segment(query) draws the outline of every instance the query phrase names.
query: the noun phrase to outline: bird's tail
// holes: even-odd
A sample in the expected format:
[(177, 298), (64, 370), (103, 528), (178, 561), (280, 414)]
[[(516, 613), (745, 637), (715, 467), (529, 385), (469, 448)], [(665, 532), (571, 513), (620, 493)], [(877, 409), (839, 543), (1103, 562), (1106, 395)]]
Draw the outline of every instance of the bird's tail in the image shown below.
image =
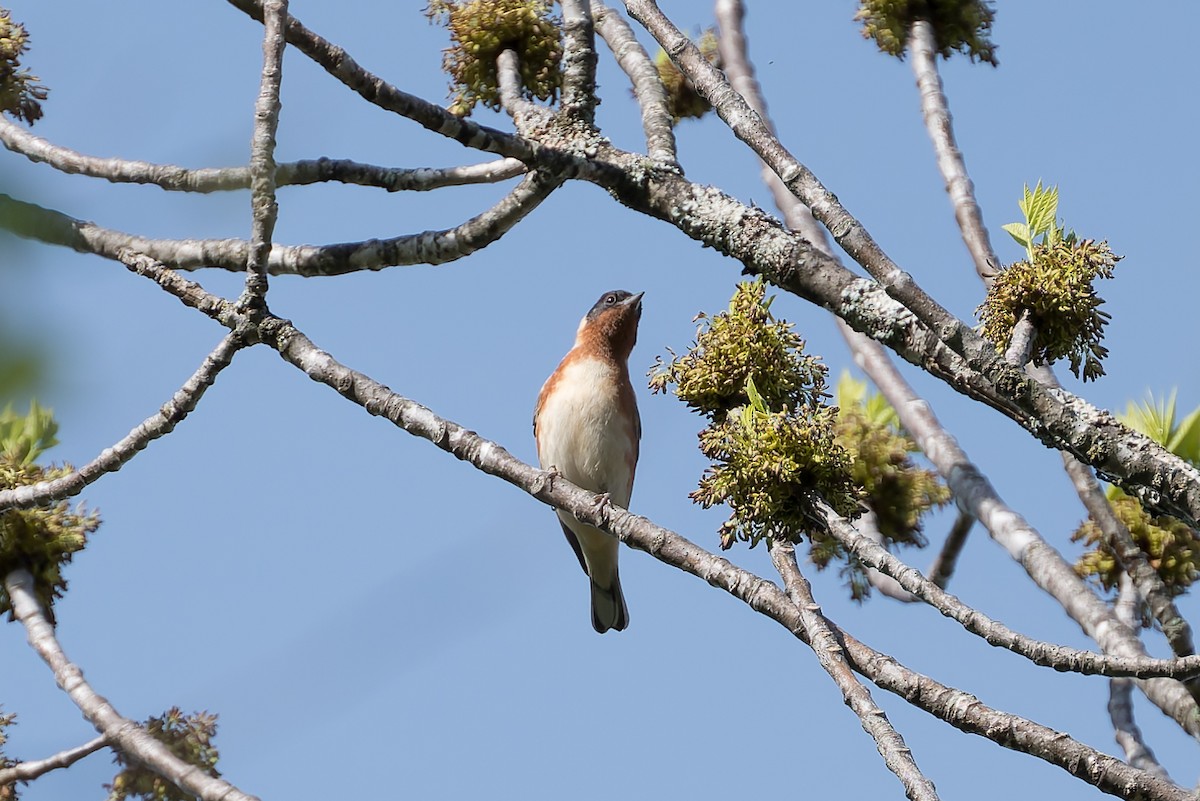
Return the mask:
[(602, 634), (611, 629), (619, 631), (623, 630), (628, 626), (629, 616), (618, 574), (614, 570), (609, 588), (603, 588), (592, 579), (591, 584), (591, 601), (592, 623), (595, 630)]

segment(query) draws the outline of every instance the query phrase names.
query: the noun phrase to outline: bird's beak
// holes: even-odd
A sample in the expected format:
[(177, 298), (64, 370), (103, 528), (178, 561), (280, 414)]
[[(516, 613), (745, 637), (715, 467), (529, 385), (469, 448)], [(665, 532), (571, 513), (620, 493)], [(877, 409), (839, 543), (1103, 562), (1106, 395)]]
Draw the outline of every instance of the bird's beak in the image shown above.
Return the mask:
[(621, 305), (628, 306), (640, 306), (641, 300), (645, 291), (632, 295), (624, 300)]

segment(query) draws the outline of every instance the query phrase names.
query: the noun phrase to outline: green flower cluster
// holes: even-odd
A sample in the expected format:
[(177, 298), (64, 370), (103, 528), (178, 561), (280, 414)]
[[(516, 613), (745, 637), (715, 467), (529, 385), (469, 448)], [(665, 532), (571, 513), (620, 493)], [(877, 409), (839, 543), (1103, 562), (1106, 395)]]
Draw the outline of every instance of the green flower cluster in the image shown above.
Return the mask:
[[(673, 63), (665, 51), (660, 49), (655, 58), (655, 65), (667, 95), (668, 109), (672, 117), (673, 124), (677, 124), (684, 118), (699, 119), (711, 110), (711, 105), (696, 90), (694, 86)], [(710, 29), (705, 31), (697, 43), (700, 52), (708, 61), (719, 69), (722, 65), (719, 53), (718, 42), (714, 31)]]
[(988, 0), (862, 0), (854, 19), (862, 21), (862, 37), (874, 39), (881, 52), (902, 58), (907, 48), (910, 30), (913, 23), (919, 20), (927, 21), (933, 29), (939, 55), (948, 59), (954, 51), (966, 54), (972, 61), (979, 60), (997, 67), (996, 48), (989, 38), (995, 12)]
[(710, 418), (709, 426), (699, 434), (701, 451), (714, 462), (690, 497), (705, 507), (726, 503), (733, 511), (720, 530), (723, 549), (740, 540), (755, 545), (764, 538), (781, 538), (795, 542), (818, 529), (815, 502), (822, 499), (840, 515), (851, 518), (860, 513), (859, 490), (853, 483), (849, 454), (835, 442), (836, 409), (824, 405), (826, 368), (816, 357), (803, 354), (803, 341), (787, 322), (773, 319), (762, 280), (739, 283), (727, 311), (707, 318), (689, 352), (666, 363), (660, 358), (651, 372), (650, 386), (654, 392), (664, 392), (673, 384), (675, 394), (690, 407)]
[(1033, 245), (1033, 259), (1016, 262), (997, 275), (979, 312), (983, 335), (1003, 350), (1007, 348), (1014, 327), (1023, 311), (1028, 311), (1036, 333), (1031, 359), (1037, 364), (1050, 363), (1068, 357), (1072, 373), (1086, 381), (1105, 375), (1101, 362), (1108, 352), (1101, 343), (1109, 315), (1098, 308), (1105, 302), (1096, 293), (1092, 282), (1098, 278), (1111, 278), (1119, 257), (1113, 254), (1106, 241), (1078, 240), (1071, 234), (1056, 243)]
[[(852, 378), (846, 372), (839, 382), (837, 390), (838, 415), (835, 441), (849, 454), (852, 461), (852, 480), (865, 492), (862, 502), (873, 514), (885, 547), (906, 546), (925, 547), (928, 543), (922, 532), (922, 517), (933, 508), (945, 505), (951, 498), (950, 492), (933, 471), (919, 468), (909, 456), (919, 450), (915, 442), (901, 429), (894, 409), (877, 393), (868, 393), (866, 383)], [(866, 569), (834, 539), (825, 535), (814, 535), (810, 558), (822, 570), (834, 559), (845, 563), (841, 571), (849, 586), (853, 600), (861, 601), (871, 594)]]
[(468, 116), (478, 102), (491, 109), (500, 109), (500, 99), (497, 58), (506, 49), (513, 49), (518, 57), (521, 78), (526, 96), (552, 101), (557, 99), (562, 79), (560, 65), (562, 50), (560, 20), (550, 14), (552, 4), (545, 0), (430, 0), (425, 15), (444, 23), (450, 32), (452, 44), (443, 54), (443, 68), (452, 78), (451, 86), (453, 102), (449, 110), (459, 116)]
[[(217, 715), (199, 711), (185, 717), (178, 707), (172, 707), (161, 717), (151, 717), (143, 725), (149, 734), (166, 745), (173, 754), (186, 762), (199, 768), (213, 778), (220, 775), (216, 768), (219, 757), (218, 751), (212, 742), (217, 730)], [(145, 768), (135, 764), (118, 751), (114, 760), (125, 768), (105, 788), (110, 792), (107, 801), (123, 801), (131, 797), (138, 797), (147, 801), (193, 801), (193, 797), (170, 782)]]
[[(1200, 536), (1184, 523), (1170, 516), (1151, 517), (1138, 500), (1114, 489), (1118, 497), (1109, 501), (1118, 519), (1129, 529), (1134, 541), (1145, 554), (1151, 566), (1155, 568), (1167, 589), (1175, 596), (1184, 593), (1200, 574)], [(1080, 576), (1091, 579), (1107, 590), (1112, 590), (1117, 587), (1122, 570), (1114, 552), (1107, 544), (1099, 526), (1092, 519), (1085, 520), (1072, 536), (1072, 541), (1083, 543), (1093, 549), (1082, 555), (1076, 563), (1075, 570)]]
[(10, 11), (0, 7), (0, 112), (8, 113), (31, 124), (42, 117), (41, 101), (46, 100), (48, 89), (38, 83), (38, 78), (26, 69), (21, 69), (20, 58), (28, 49), (28, 36), (23, 25), (12, 20)]
[[(30, 509), (10, 509), (0, 512), (0, 578), (19, 568), (26, 568), (33, 576), (36, 594), (50, 621), (54, 623), (53, 602), (65, 592), (67, 582), (62, 576), (62, 569), (85, 545), (88, 537), (100, 524), (99, 515), (80, 506), (72, 511), (65, 500), (49, 506)], [(50, 411), (38, 407), (35, 402), (27, 416), (16, 416), (10, 407), (0, 413), (0, 491), (58, 478), (73, 471), (70, 465), (43, 467), (33, 463), (44, 450), (57, 442), (54, 437), (57, 429)], [(0, 614), (12, 612), (11, 599), (0, 585)]]

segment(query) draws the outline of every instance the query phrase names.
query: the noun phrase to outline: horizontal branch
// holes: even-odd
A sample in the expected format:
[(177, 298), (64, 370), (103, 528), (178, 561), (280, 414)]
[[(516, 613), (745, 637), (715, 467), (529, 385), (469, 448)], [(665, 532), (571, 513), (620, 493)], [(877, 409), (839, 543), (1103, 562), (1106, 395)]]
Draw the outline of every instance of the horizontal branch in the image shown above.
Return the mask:
[[(390, 238), (324, 245), (273, 245), (268, 265), (270, 275), (329, 276), (413, 264), (441, 264), (460, 259), (496, 241), (532, 211), (560, 184), (556, 179), (532, 172), (495, 206), (456, 227)], [(21, 236), (116, 260), (122, 250), (134, 250), (183, 271), (213, 266), (237, 272), (244, 271), (249, 247), (246, 239), (186, 240), (151, 239), (106, 228), (0, 194), (0, 226)]]
[[(104, 179), (110, 182), (154, 185), (168, 191), (203, 193), (249, 189), (250, 184), (249, 167), (202, 168), (198, 169), (133, 160), (88, 156), (36, 136), (5, 118), (0, 117), (0, 144), (36, 163), (44, 163), (62, 172)], [(276, 184), (282, 186), (335, 182), (381, 188), (389, 192), (406, 191), (425, 191), (451, 186), (499, 182), (524, 173), (528, 168), (518, 159), (503, 158), (479, 164), (442, 168), (408, 168), (386, 167), (342, 159), (319, 158), (278, 164), (276, 172)]]

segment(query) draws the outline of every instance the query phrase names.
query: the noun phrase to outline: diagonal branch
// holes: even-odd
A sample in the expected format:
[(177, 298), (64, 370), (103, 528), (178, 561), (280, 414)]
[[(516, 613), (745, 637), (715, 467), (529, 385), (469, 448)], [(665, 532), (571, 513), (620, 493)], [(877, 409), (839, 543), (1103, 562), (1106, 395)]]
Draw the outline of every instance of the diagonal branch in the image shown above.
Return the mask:
[(620, 67), (631, 80), (641, 115), (649, 157), (660, 166), (681, 171), (677, 160), (676, 145), (666, 92), (653, 61), (622, 16), (599, 0), (590, 0), (597, 31), (612, 51)]
[(858, 716), (862, 726), (873, 739), (888, 768), (901, 780), (908, 798), (917, 801), (924, 799), (932, 801), (938, 797), (932, 782), (923, 775), (903, 739), (893, 727), (884, 712), (874, 701), (868, 689), (854, 676), (837, 636), (812, 595), (811, 587), (799, 570), (793, 544), (777, 539), (770, 546), (771, 557), (784, 582), (789, 597), (797, 611), (805, 634), (804, 639), (816, 654), (821, 665), (836, 683), (846, 703)]
[[(465, 118), (455, 116), (442, 107), (404, 92), (358, 65), (346, 51), (309, 30), (293, 16), (288, 16), (286, 32), (287, 42), (293, 46), (367, 101), (384, 109), (413, 120), (427, 129), (458, 142), (464, 146), (515, 158), (527, 162), (534, 158), (538, 147), (518, 136), (477, 124)], [(230, 4), (259, 22), (263, 21), (263, 0), (229, 0)]]
[(112, 746), (139, 763), (144, 765), (183, 790), (205, 801), (259, 801), (222, 779), (210, 776), (201, 769), (182, 760), (135, 722), (120, 715), (108, 701), (97, 693), (84, 678), (81, 670), (68, 659), (57, 639), (52, 625), (47, 621), (34, 592), (32, 576), (24, 569), (17, 569), (4, 577), (4, 584), (12, 603), (14, 617), (26, 628), (29, 643), (52, 670), (56, 681), (86, 717)]
[(95, 459), (78, 469), (59, 478), (0, 491), (0, 510), (12, 508), (30, 508), (79, 494), (85, 487), (104, 475), (118, 470), (151, 442), (168, 434), (195, 409), (202, 396), (215, 381), (217, 376), (231, 361), (235, 353), (247, 344), (242, 332), (238, 330), (227, 334), (212, 352), (207, 355), (199, 368), (155, 414), (145, 420), (119, 441), (99, 454)]
[(975, 265), (976, 272), (985, 283), (989, 283), (1001, 265), (993, 250), (964, 160), (955, 140), (951, 116), (936, 63), (937, 47), (932, 27), (926, 20), (916, 20), (910, 28), (909, 51), (912, 57), (912, 69), (917, 82), (925, 125), (933, 144), (939, 169), (944, 179), (961, 234)]
[(2, 795), (5, 787), (19, 781), (28, 782), (54, 770), (65, 768), (109, 745), (107, 738), (101, 735), (88, 742), (76, 747), (62, 751), (49, 757), (39, 760), (21, 762), (6, 768), (0, 768), (0, 795)]

